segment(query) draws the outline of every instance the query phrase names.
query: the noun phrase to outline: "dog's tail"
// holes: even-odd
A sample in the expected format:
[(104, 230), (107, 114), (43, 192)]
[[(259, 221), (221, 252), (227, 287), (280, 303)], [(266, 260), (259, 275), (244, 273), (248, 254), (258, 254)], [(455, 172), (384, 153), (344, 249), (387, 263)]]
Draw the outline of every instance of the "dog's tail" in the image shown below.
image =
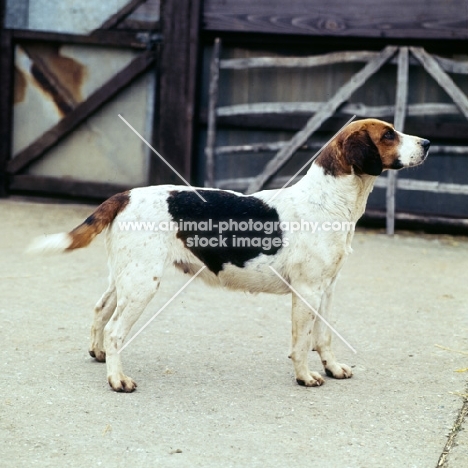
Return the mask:
[(64, 232), (55, 234), (41, 236), (33, 240), (27, 249), (27, 253), (35, 253), (39, 254), (52, 253), (59, 253), (85, 247), (89, 245), (95, 237), (103, 231), (127, 205), (130, 200), (130, 196), (129, 192), (124, 192), (115, 195), (105, 201), (81, 224), (68, 233)]

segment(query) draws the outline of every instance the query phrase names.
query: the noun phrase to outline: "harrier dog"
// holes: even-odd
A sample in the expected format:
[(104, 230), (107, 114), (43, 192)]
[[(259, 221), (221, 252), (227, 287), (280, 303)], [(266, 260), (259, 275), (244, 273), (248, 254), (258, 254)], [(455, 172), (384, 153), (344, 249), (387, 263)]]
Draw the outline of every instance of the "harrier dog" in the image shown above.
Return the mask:
[[(308, 351), (314, 350), (318, 352), (326, 374), (337, 379), (352, 377), (351, 367), (337, 361), (331, 348), (331, 332), (322, 319), (328, 316), (337, 275), (350, 253), (355, 224), (364, 212), (367, 200), (377, 176), (386, 170), (396, 170), (419, 165), (426, 159), (430, 144), (429, 140), (397, 132), (391, 124), (375, 119), (366, 119), (350, 123), (322, 151), (303, 178), (294, 185), (280, 190), (265, 190), (249, 195), (226, 190), (167, 185), (138, 188), (113, 196), (103, 203), (80, 225), (68, 233), (47, 235), (34, 241), (30, 249), (37, 252), (54, 251), (63, 252), (85, 247), (102, 231), (106, 231), (106, 246), (110, 271), (108, 288), (96, 305), (89, 352), (92, 357), (107, 364), (107, 378), (112, 390), (131, 393), (136, 387), (135, 381), (123, 372), (120, 351), (131, 329), (157, 291), (166, 267), (174, 267), (189, 275), (195, 275), (210, 284), (243, 291), (282, 294), (292, 293), (292, 343), (290, 355), (297, 383), (306, 386), (321, 386), (324, 382), (322, 375), (308, 368)], [(151, 222), (152, 228), (136, 231), (125, 229), (128, 223)], [(317, 228), (314, 232), (304, 229), (288, 230), (286, 226), (304, 226), (312, 220)], [(336, 224), (347, 225), (349, 229), (324, 229)]]

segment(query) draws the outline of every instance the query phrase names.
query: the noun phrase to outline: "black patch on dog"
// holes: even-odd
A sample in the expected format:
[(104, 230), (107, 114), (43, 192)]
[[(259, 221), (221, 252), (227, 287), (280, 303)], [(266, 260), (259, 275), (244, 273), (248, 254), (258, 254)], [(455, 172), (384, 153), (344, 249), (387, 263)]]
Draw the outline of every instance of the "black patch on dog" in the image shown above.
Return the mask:
[[(185, 246), (213, 272), (217, 274), (222, 270), (224, 265), (229, 263), (242, 268), (250, 260), (262, 254), (269, 255), (275, 255), (282, 246), (282, 234), (279, 224), (279, 217), (277, 211), (261, 200), (253, 196), (243, 196), (220, 190), (197, 190), (207, 202), (204, 202), (195, 192), (186, 190), (182, 191), (173, 190), (167, 199), (169, 212), (174, 222), (178, 224), (177, 237), (183, 241)], [(222, 232), (220, 228), (226, 228), (226, 224), (221, 227), (221, 223), (228, 223), (227, 229)], [(264, 228), (259, 230), (260, 225)]]

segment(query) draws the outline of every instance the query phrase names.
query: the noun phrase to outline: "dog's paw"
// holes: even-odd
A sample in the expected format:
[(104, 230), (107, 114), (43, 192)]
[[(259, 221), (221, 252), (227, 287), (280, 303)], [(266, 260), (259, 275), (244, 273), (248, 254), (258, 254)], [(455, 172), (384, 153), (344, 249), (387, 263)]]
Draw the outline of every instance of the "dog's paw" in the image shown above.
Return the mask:
[(105, 351), (94, 349), (90, 349), (89, 351), (89, 355), (94, 358), (99, 362), (105, 362), (106, 360), (106, 355)]
[(352, 377), (352, 371), (351, 369), (348, 365), (344, 364), (335, 363), (331, 364), (328, 364), (324, 366), (327, 376), (332, 377), (338, 379), (346, 379)]
[(122, 374), (119, 376), (108, 376), (108, 382), (111, 387), (114, 391), (119, 392), (131, 393), (136, 389), (137, 385), (135, 381), (131, 378)]
[(319, 373), (315, 372), (309, 372), (307, 376), (298, 376), (296, 377), (296, 381), (299, 385), (309, 387), (315, 387), (323, 385), (325, 382), (321, 375)]

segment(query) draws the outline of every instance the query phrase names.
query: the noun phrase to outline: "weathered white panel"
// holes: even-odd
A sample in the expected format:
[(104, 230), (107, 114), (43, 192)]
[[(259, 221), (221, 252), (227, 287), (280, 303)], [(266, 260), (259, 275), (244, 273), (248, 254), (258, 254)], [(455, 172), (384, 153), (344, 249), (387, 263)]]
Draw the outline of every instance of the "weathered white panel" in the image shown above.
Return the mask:
[[(45, 156), (28, 167), (25, 173), (56, 177), (69, 177), (76, 180), (113, 183), (136, 186), (146, 184), (148, 171), (147, 163), (149, 151), (146, 146), (117, 116), (120, 112), (146, 139), (150, 140), (154, 105), (154, 74), (147, 73), (113, 99), (58, 145), (47, 152)], [(132, 61), (137, 53), (130, 50), (107, 49), (85, 46), (63, 46), (58, 49), (38, 44), (16, 49), (16, 64), (13, 148), (15, 156), (61, 120), (65, 113), (57, 99), (33, 68), (32, 57), (38, 57), (53, 78), (78, 104), (86, 99)]]
[[(54, 102), (51, 95), (37, 82), (32, 73), (32, 62), (21, 48), (16, 47), (16, 68), (25, 82), (21, 101), (15, 103), (14, 114), (13, 155), (15, 155), (53, 126), (62, 118), (62, 114)], [(83, 78), (78, 90), (82, 100), (86, 100), (90, 95), (104, 84), (118, 72), (127, 66), (137, 54), (130, 50), (104, 49), (75, 45), (61, 46), (55, 59), (63, 57), (71, 59), (76, 66), (83, 69)], [(58, 81), (62, 80), (63, 76), (57, 76)], [(17, 79), (16, 87), (20, 86)]]
[(138, 79), (131, 87), (125, 90), (76, 130), (60, 144), (48, 152), (46, 156), (32, 165), (28, 171), (29, 174), (60, 177), (68, 177), (78, 180), (121, 184), (133, 186), (146, 185), (148, 170), (147, 164), (148, 152), (146, 145), (121, 121), (117, 114), (122, 114), (146, 139), (150, 139), (147, 130), (147, 106), (152, 106), (152, 98), (153, 78), (148, 74)]
[(107, 0), (103, 1), (89, 0), (29, 0), (29, 29), (68, 33), (82, 34), (86, 34), (97, 28), (115, 13), (129, 2), (129, 0)]
[(35, 140), (47, 130), (57, 124), (61, 117), (59, 110), (44, 90), (37, 83), (34, 79), (31, 73), (32, 62), (27, 55), (23, 52), (21, 48), (17, 47), (15, 61), (16, 70), (15, 89), (15, 96), (21, 94), (20, 101), (15, 103), (13, 115), (13, 135), (12, 142), (14, 155), (26, 147)]

